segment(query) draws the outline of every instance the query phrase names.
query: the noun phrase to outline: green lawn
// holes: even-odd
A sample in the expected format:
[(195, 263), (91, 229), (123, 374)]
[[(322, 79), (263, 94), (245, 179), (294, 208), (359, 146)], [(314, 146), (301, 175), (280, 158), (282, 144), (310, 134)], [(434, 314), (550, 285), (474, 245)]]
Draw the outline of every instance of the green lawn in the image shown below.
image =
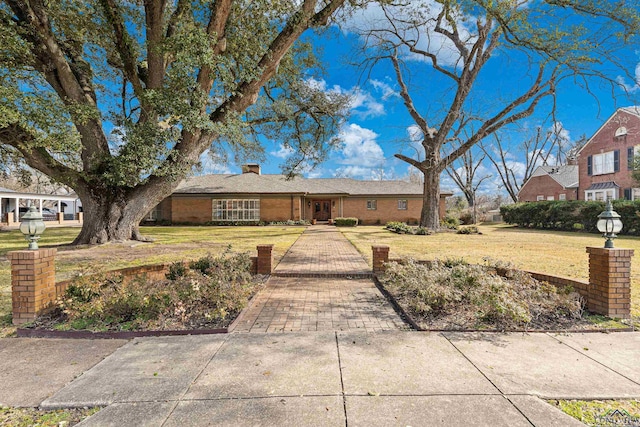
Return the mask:
[[(211, 253), (219, 253), (231, 245), (233, 251), (254, 253), (258, 244), (274, 244), (274, 255), (276, 264), (304, 230), (304, 227), (281, 226), (248, 227), (141, 227), (142, 234), (156, 240), (152, 243), (128, 242), (78, 248), (67, 246), (79, 234), (80, 228), (48, 228), (39, 242), (41, 247), (58, 247), (58, 253), (56, 257), (56, 280), (64, 280), (81, 271), (109, 270), (140, 265), (171, 262), (179, 260), (195, 259)], [(20, 231), (0, 232), (0, 329), (10, 323), (11, 301), (11, 289), (10, 264), (6, 257), (7, 251), (26, 249), (27, 244)]]
[[(505, 224), (480, 226), (481, 235), (460, 235), (453, 233), (440, 233), (428, 236), (400, 235), (387, 231), (381, 226), (360, 226), (353, 228), (339, 228), (365, 257), (371, 266), (372, 258), (371, 244), (386, 244), (390, 246), (390, 257), (412, 257), (418, 259), (433, 259), (462, 258), (473, 263), (484, 263), (486, 258), (508, 262), (519, 268), (579, 279), (588, 279), (588, 255), (585, 250), (587, 246), (602, 247), (605, 240), (596, 234), (561, 232), (551, 232), (536, 230), (520, 229)], [(640, 261), (640, 237), (621, 237), (615, 240), (615, 247), (635, 249), (636, 258), (632, 258), (632, 315), (640, 318), (640, 268), (635, 267)]]

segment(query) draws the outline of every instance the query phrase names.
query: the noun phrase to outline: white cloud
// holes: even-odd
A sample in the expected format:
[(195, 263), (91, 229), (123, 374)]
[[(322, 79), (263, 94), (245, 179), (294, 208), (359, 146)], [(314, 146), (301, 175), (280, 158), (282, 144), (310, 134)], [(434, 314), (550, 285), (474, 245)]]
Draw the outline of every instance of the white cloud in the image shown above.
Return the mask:
[(227, 161), (219, 155), (213, 153), (209, 150), (207, 150), (199, 157), (200, 163), (200, 169), (196, 172), (198, 175), (211, 174), (231, 174), (232, 172)]
[[(362, 119), (381, 116), (386, 114), (384, 105), (380, 102), (369, 92), (357, 86), (347, 89), (343, 88), (339, 85), (328, 86), (326, 81), (311, 78), (307, 80), (307, 84), (311, 87), (325, 92), (342, 94), (350, 96), (350, 101), (348, 107), (352, 113)], [(382, 100), (386, 100), (389, 96), (383, 87), (379, 86), (382, 93)], [(378, 89), (374, 83), (374, 88)]]
[(640, 91), (640, 63), (637, 63), (635, 70), (635, 81), (630, 84), (627, 83), (625, 78), (619, 75), (616, 80), (621, 87), (628, 93), (634, 93)]
[(339, 137), (342, 142), (342, 155), (344, 156), (340, 163), (350, 165), (356, 165), (367, 168), (378, 167), (384, 163), (385, 159), (383, 150), (376, 141), (378, 134), (368, 129), (363, 128), (356, 124), (350, 124), (341, 130)]
[(379, 80), (372, 79), (368, 81), (376, 90), (382, 93), (382, 100), (386, 100), (393, 97), (400, 97), (400, 94), (396, 91), (388, 84)]
[(294, 149), (281, 143), (278, 150), (272, 151), (269, 154), (273, 156), (281, 159), (285, 159), (287, 158), (294, 153)]

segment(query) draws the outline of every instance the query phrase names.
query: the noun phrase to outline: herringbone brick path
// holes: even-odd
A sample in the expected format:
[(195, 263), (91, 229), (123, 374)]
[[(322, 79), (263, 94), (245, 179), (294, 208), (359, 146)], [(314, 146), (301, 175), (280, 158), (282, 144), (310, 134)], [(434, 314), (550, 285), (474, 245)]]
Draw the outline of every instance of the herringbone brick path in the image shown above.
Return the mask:
[(346, 330), (374, 331), (396, 329), (407, 329), (406, 325), (371, 280), (371, 269), (350, 242), (333, 226), (316, 225), (308, 228), (292, 246), (282, 259), (262, 291), (257, 295), (236, 325), (234, 332), (274, 332)]

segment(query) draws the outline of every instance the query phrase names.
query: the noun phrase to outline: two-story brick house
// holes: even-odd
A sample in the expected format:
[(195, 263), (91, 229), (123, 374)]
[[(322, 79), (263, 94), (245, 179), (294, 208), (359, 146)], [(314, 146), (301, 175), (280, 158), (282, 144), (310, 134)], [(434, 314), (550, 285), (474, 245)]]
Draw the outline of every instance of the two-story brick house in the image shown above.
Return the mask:
[(640, 151), (640, 107), (627, 107), (618, 109), (596, 132), (578, 152), (579, 187), (578, 198), (582, 200), (598, 200), (602, 201), (608, 198), (634, 200), (640, 199), (640, 184), (634, 181), (632, 175), (635, 155)]
[(635, 155), (640, 153), (640, 107), (628, 107), (619, 109), (603, 124), (577, 153), (577, 167), (572, 164), (560, 166), (540, 166), (532, 176), (523, 186), (518, 195), (518, 201), (563, 200), (592, 200), (603, 201), (608, 198), (615, 199), (640, 200), (640, 185), (632, 177)]

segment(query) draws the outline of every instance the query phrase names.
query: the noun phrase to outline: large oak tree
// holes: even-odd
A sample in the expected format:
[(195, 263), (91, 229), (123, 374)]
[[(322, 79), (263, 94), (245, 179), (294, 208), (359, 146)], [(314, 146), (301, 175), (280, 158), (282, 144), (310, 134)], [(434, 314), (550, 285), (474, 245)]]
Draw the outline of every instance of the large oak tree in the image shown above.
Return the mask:
[[(542, 105), (552, 109), (558, 88), (563, 80), (572, 79), (587, 86), (592, 77), (602, 76), (616, 86), (615, 75), (607, 74), (619, 64), (616, 59), (625, 56), (624, 44), (639, 33), (638, 6), (635, 2), (591, 0), (437, 0), (399, 1), (392, 4), (381, 5), (378, 17), (361, 26), (359, 30), (365, 41), (363, 66), (372, 66), (384, 60), (392, 65), (403, 102), (410, 117), (420, 131), (423, 152), (415, 158), (397, 152), (396, 157), (417, 168), (424, 176), (424, 194), (420, 225), (433, 229), (439, 228), (438, 211), (441, 173), (474, 146), (499, 130), (530, 116)], [(493, 91), (487, 90), (492, 74), (496, 74)], [(501, 64), (497, 67), (488, 66), (497, 61)], [(624, 70), (619, 66), (616, 72), (621, 74)], [(511, 81), (502, 87), (500, 81)]]
[(112, 0), (0, 0), (0, 160), (7, 164), (19, 157), (25, 164), (74, 189), (82, 201), (85, 221), (75, 243), (102, 243), (111, 240), (142, 239), (137, 226), (146, 213), (172, 192), (208, 149), (215, 153), (253, 153), (260, 148), (261, 135), (279, 136), (294, 153), (285, 166), (290, 173), (300, 165), (321, 161), (323, 150), (336, 132), (345, 101), (340, 95), (322, 93), (309, 84), (307, 72), (317, 65), (308, 45), (297, 42), (305, 30), (325, 26), (338, 8), (348, 0)]

